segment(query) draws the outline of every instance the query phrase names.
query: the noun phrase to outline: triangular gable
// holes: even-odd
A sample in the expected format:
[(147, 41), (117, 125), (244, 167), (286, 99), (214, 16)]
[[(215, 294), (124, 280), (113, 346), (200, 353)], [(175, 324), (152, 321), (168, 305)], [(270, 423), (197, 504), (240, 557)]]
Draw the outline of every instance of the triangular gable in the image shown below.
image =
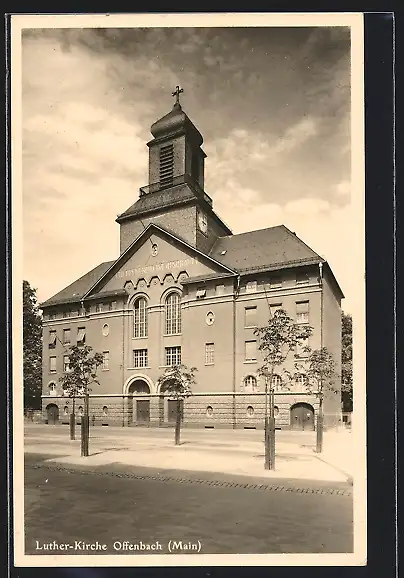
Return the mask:
[[(172, 275), (176, 281), (178, 276), (185, 273), (191, 277), (223, 272), (230, 273), (234, 271), (210, 257), (199, 251), (181, 239), (157, 225), (149, 224), (146, 228), (93, 286), (86, 293), (85, 298), (91, 295), (122, 289), (127, 281), (132, 281), (135, 286), (140, 279), (144, 279), (148, 284), (152, 278), (158, 278), (162, 283), (167, 275)], [(153, 245), (157, 245), (157, 253), (153, 246)]]

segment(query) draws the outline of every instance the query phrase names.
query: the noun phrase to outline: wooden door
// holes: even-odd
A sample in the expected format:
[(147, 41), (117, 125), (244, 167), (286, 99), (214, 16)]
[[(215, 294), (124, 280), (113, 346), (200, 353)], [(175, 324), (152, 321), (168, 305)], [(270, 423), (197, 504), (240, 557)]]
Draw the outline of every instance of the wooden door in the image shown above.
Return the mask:
[(299, 403), (291, 408), (291, 424), (290, 422), (291, 429), (298, 430), (314, 430), (314, 410), (309, 404)]
[[(168, 403), (168, 413), (167, 418), (168, 422), (172, 423), (176, 423), (177, 407), (177, 400), (170, 400), (169, 398)], [(180, 401), (181, 421), (183, 420), (183, 400)]]
[(148, 400), (137, 400), (136, 403), (136, 419), (138, 424), (146, 424), (150, 422), (150, 401)]
[(47, 423), (52, 425), (56, 424), (59, 420), (59, 409), (57, 405), (55, 404), (51, 404), (47, 406)]

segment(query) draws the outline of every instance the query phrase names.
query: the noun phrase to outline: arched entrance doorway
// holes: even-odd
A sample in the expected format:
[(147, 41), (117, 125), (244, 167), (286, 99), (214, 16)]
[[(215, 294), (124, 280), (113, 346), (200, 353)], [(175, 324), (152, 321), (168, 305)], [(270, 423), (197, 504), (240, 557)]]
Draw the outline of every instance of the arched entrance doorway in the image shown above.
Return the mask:
[(52, 403), (53, 404), (48, 404), (46, 408), (47, 416), (47, 423), (50, 424), (55, 425), (59, 420), (59, 409), (57, 405)]
[(150, 400), (148, 396), (150, 395), (150, 388), (147, 382), (142, 379), (135, 379), (130, 385), (128, 389), (129, 398), (128, 399), (128, 404), (129, 424), (134, 423), (137, 425), (148, 425), (150, 421)]
[(293, 405), (290, 409), (290, 425), (291, 429), (296, 430), (314, 430), (314, 408), (310, 404), (301, 402)]

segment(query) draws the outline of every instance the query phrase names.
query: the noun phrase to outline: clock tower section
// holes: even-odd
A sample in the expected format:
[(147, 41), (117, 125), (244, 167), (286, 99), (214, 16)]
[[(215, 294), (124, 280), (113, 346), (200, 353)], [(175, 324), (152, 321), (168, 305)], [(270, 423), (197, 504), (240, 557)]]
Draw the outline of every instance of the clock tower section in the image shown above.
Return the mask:
[(120, 249), (122, 253), (144, 229), (150, 223), (158, 224), (203, 252), (207, 254), (218, 237), (232, 235), (231, 231), (214, 211), (212, 200), (204, 190), (204, 167), (206, 155), (202, 149), (203, 139), (201, 134), (183, 110), (179, 101), (179, 94), (184, 91), (178, 87), (173, 94), (176, 100), (171, 111), (153, 124), (150, 129), (153, 137), (147, 144), (149, 151), (149, 184), (140, 188), (138, 200), (115, 220), (120, 224)]

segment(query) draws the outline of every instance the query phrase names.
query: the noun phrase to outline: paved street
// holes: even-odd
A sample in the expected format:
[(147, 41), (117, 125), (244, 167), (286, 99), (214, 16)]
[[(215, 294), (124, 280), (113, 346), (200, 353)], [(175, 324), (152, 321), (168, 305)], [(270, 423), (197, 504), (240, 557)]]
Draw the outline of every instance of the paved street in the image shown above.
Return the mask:
[[(107, 551), (93, 553), (116, 554), (113, 545), (115, 541), (161, 545), (160, 553), (167, 554), (169, 541), (186, 544), (201, 544), (201, 553), (332, 553), (352, 551), (353, 514), (352, 488), (340, 472), (313, 456), (314, 432), (277, 432), (277, 472), (264, 471), (262, 432), (221, 430), (215, 431), (183, 430), (182, 445), (175, 448), (172, 429), (110, 428), (95, 428), (91, 431), (90, 454), (88, 458), (80, 458), (80, 434), (75, 441), (70, 441), (68, 426), (29, 425), (25, 426), (25, 529), (27, 554), (50, 554), (37, 548), (49, 542), (74, 543), (80, 541), (106, 543)], [(73, 554), (90, 553), (78, 550)]]
[[(25, 462), (25, 526), (27, 554), (51, 553), (37, 550), (35, 546), (50, 542), (73, 543), (77, 540), (106, 542), (109, 550), (95, 553), (117, 554), (113, 547), (115, 541), (154, 543), (158, 541), (162, 546), (161, 553), (167, 554), (169, 540), (187, 544), (201, 542), (201, 553), (331, 553), (352, 551), (352, 496), (342, 490), (321, 489), (321, 484), (311, 484), (298, 488), (287, 481), (270, 489), (253, 488), (259, 480), (221, 475), (221, 485), (212, 485), (212, 475), (198, 476), (198, 483), (192, 482), (193, 472), (183, 472), (183, 481), (166, 479), (159, 480), (154, 470), (154, 479), (140, 468), (119, 465), (76, 469), (72, 467), (52, 465), (44, 461), (45, 456), (27, 454)], [(243, 483), (235, 486), (230, 485), (241, 479)], [(74, 551), (75, 555), (89, 552)]]

